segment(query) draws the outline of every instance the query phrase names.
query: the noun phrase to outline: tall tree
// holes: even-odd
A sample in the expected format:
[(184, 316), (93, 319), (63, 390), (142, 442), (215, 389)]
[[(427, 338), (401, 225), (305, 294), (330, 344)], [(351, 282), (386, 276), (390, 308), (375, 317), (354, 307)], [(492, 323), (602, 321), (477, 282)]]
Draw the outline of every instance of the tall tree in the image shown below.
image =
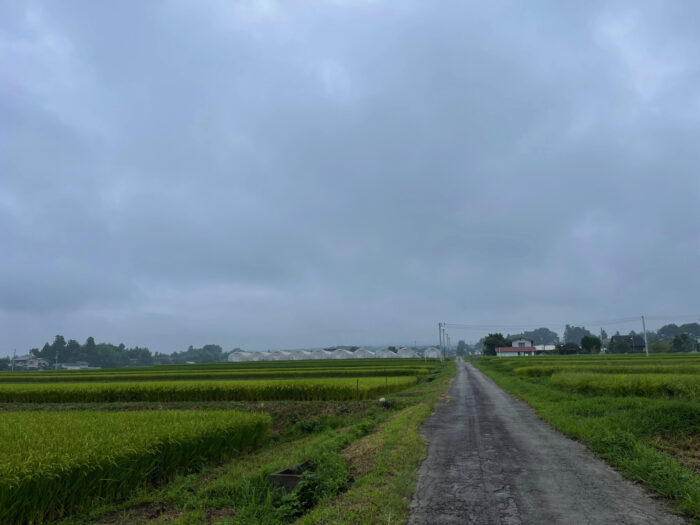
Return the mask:
[(581, 340), (581, 347), (584, 353), (599, 353), (602, 345), (601, 339), (593, 336), (584, 336)]
[(467, 355), (468, 351), (468, 346), (464, 340), (459, 340), (457, 346), (456, 351), (456, 355), (460, 356), (464, 356)]
[(559, 337), (557, 333), (547, 328), (543, 327), (530, 331), (526, 331), (522, 334), (524, 338), (533, 341), (533, 344), (538, 345), (548, 345), (553, 344), (555, 345), (559, 343)]
[(671, 351), (676, 352), (693, 352), (697, 350), (697, 346), (696, 339), (690, 335), (686, 333), (682, 333), (675, 336), (672, 341), (671, 346)]
[(580, 345), (582, 338), (586, 336), (592, 336), (593, 334), (588, 330), (584, 327), (579, 327), (567, 324), (565, 327), (564, 336), (564, 343), (573, 343), (577, 345)]
[(505, 347), (511, 345), (511, 341), (507, 339), (500, 333), (490, 333), (483, 341), (483, 355), (496, 355), (495, 349), (499, 347)]

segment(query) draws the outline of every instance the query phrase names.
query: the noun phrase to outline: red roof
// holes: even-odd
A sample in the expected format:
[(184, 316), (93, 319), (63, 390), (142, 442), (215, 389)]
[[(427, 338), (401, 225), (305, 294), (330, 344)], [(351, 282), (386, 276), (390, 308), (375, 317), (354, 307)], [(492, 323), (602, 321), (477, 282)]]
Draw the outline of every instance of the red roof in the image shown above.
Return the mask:
[(495, 350), (496, 353), (507, 352), (514, 352), (529, 351), (533, 352), (536, 351), (536, 347), (497, 347)]

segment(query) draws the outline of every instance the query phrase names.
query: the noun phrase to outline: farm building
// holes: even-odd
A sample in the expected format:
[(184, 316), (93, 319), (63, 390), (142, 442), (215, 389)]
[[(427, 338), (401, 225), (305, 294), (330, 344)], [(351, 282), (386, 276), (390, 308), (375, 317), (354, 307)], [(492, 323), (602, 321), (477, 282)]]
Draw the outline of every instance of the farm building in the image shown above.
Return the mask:
[(398, 357), (396, 353), (392, 351), (387, 348), (382, 348), (375, 353), (375, 357), (380, 358), (394, 358)]
[(30, 370), (36, 370), (48, 368), (49, 363), (46, 359), (40, 358), (36, 356), (31, 352), (27, 355), (17, 356), (13, 357), (11, 363), (13, 368), (25, 369)]
[(311, 359), (311, 353), (303, 350), (298, 350), (296, 351), (291, 353), (290, 358), (292, 360), (306, 360)]
[(265, 360), (265, 353), (261, 352), (257, 351), (259, 352), (252, 352), (248, 355), (246, 360), (249, 361), (261, 361)]
[(434, 347), (431, 347), (424, 351), (424, 357), (427, 358), (438, 358), (438, 360), (441, 356), (440, 350)]
[(352, 357), (352, 353), (347, 350), (340, 348), (339, 348), (331, 352), (330, 352), (332, 360), (333, 359), (351, 359)]
[(372, 352), (362, 347), (353, 352), (352, 357), (358, 359), (374, 358), (375, 354)]
[(330, 359), (330, 353), (324, 350), (320, 349), (311, 352), (311, 358), (314, 359)]
[(532, 342), (524, 339), (520, 339), (512, 342), (512, 347), (499, 347), (495, 349), (496, 355), (500, 357), (532, 356), (536, 355), (538, 351), (532, 344)]
[(402, 347), (404, 348), (399, 349), (396, 355), (400, 358), (418, 358), (419, 356), (411, 349), (407, 347)]

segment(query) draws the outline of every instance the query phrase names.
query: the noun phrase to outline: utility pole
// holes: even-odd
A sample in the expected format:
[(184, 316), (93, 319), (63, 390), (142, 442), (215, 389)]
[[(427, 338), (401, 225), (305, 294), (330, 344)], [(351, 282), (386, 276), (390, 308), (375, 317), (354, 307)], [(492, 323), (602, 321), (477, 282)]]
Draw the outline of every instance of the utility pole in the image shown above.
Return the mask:
[(449, 349), (449, 336), (446, 331), (444, 326), (445, 324), (444, 322), (443, 325), (444, 336), (445, 346), (445, 350), (444, 359), (446, 359), (448, 355), (447, 356)]
[(12, 362), (11, 371), (14, 372), (14, 369), (16, 357), (16, 349), (13, 349), (13, 355)]
[(601, 326), (600, 331), (601, 349), (601, 353), (605, 353), (604, 349), (603, 348), (604, 341), (603, 336), (603, 329)]
[(647, 335), (644, 315), (642, 315), (641, 318), (643, 326), (644, 339), (646, 356), (649, 357), (648, 343), (647, 339)]
[(58, 348), (56, 349), (55, 364), (55, 370), (58, 370), (58, 361), (59, 355)]
[(442, 333), (443, 335), (442, 326), (442, 322), (440, 322), (438, 323), (439, 333), (439, 346), (441, 358), (441, 362), (442, 360), (443, 351), (442, 350), (443, 346)]

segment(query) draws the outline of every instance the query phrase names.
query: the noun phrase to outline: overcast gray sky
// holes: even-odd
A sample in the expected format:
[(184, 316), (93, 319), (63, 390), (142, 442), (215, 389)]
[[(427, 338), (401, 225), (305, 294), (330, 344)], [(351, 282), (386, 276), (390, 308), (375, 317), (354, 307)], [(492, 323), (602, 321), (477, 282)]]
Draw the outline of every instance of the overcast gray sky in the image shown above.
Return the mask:
[[(2, 2), (0, 16), (0, 355), (41, 345), (58, 333), (82, 341), (87, 337), (168, 352), (209, 343), (255, 349), (351, 344), (433, 343), (437, 337), (436, 321), (558, 325), (634, 315), (693, 314), (700, 311), (700, 32), (700, 8), (694, 2), (479, 2), (375, 1), (37, 2)], [(452, 338), (478, 339), (484, 333), (455, 333)]]

